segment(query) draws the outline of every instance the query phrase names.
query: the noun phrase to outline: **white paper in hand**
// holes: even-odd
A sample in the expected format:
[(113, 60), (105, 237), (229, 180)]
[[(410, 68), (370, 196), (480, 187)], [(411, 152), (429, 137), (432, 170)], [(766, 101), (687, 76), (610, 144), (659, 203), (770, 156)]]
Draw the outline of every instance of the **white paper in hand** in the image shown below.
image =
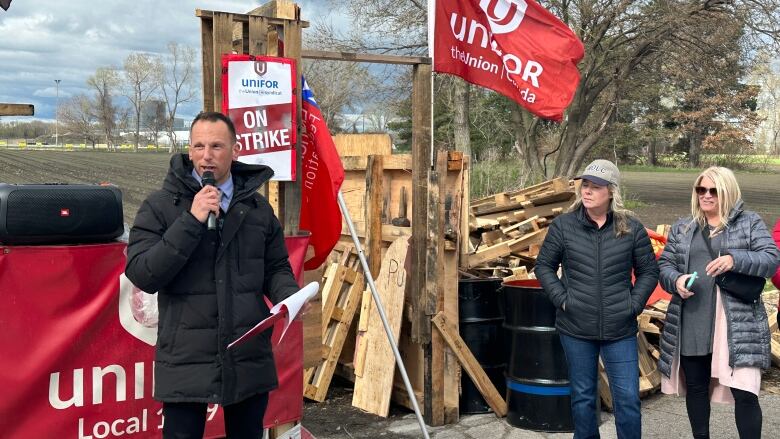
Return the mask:
[(275, 322), (280, 319), (285, 317), (285, 324), (279, 342), (283, 339), (291, 322), (295, 319), (305, 303), (316, 295), (319, 289), (319, 282), (311, 282), (296, 293), (279, 303), (273, 306), (270, 310), (270, 316), (259, 323), (228, 345), (228, 349), (240, 344), (252, 337), (272, 327)]
[(316, 295), (319, 289), (319, 282), (311, 282), (305, 286), (300, 290), (286, 299), (272, 307), (270, 311), (272, 315), (279, 313), (286, 309), (287, 318), (286, 319), (283, 331), (280, 337), (280, 342), (284, 337), (290, 324), (297, 316), (304, 304)]

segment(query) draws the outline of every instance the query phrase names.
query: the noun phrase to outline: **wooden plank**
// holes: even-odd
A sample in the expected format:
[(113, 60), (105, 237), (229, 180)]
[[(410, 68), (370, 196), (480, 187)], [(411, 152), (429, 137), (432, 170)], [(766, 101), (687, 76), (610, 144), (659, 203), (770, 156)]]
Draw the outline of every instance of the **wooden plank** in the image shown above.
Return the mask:
[(300, 19), (300, 10), (295, 3), (287, 0), (271, 0), (249, 12), (252, 14), (262, 15), (287, 19), (292, 20)]
[(221, 73), (222, 71), (222, 55), (232, 53), (232, 36), (233, 18), (232, 14), (226, 13), (214, 13), (213, 20), (213, 71), (214, 85), (213, 89), (214, 103), (214, 111), (222, 111), (222, 102), (223, 104)]
[[(339, 297), (344, 281), (344, 274), (348, 269), (342, 265), (338, 265), (335, 271), (332, 271), (328, 274), (332, 274), (326, 281), (323, 287), (323, 301), (322, 320), (324, 325), (328, 323), (332, 317), (333, 312)], [(328, 287), (327, 291), (324, 287)], [(322, 329), (325, 330), (325, 325)]]
[[(430, 326), (430, 316), (434, 315), (443, 309), (441, 300), (443, 275), (443, 239), (441, 235), (443, 226), (440, 198), (440, 171), (442, 162), (446, 174), (446, 152), (438, 154), (436, 171), (428, 171), (428, 193), (427, 230), (428, 236), (426, 254), (425, 302), (423, 306), (425, 313), (425, 319), (419, 322), (421, 326), (425, 325)], [(444, 344), (442, 339), (434, 334), (429, 327), (426, 332), (430, 333), (430, 343), (426, 350), (425, 365), (426, 424), (433, 426), (439, 426), (444, 424)]]
[(477, 220), (490, 221), (497, 221), (501, 217), (507, 217), (511, 218), (511, 221), (521, 221), (533, 216), (546, 217), (552, 217), (561, 214), (554, 211), (557, 209), (563, 209), (564, 212), (573, 202), (573, 196), (572, 199), (556, 203), (540, 206), (534, 206), (527, 209), (518, 210), (513, 212), (501, 212), (477, 216)]
[[(366, 359), (362, 376), (356, 376), (352, 405), (366, 411), (384, 417), (388, 415), (391, 390), (396, 362), (376, 306), (372, 306), (368, 320)], [(380, 273), (375, 282), (392, 334), (397, 342), (399, 336), (407, 276), (405, 264), (410, 243), (401, 237), (389, 246), (382, 263)]]
[(487, 403), (498, 417), (505, 417), (507, 412), (507, 407), (506, 403), (486, 374), (457, 331), (447, 320), (443, 313), (438, 313), (432, 320), (438, 330), (447, 343), (457, 356), (462, 366), (484, 398)]
[(296, 422), (288, 422), (290, 423), (280, 424), (270, 428), (268, 432), (268, 439), (279, 439), (286, 433), (292, 429), (296, 426)]
[(214, 76), (213, 53), (213, 24), (210, 16), (207, 18), (201, 17), (201, 33), (202, 55), (202, 73), (203, 95), (203, 111), (214, 111)]
[(252, 55), (265, 55), (266, 51), (266, 47), (268, 27), (268, 23), (265, 17), (251, 16), (250, 15), (248, 23), (248, 53)]
[[(412, 154), (414, 166), (412, 168), (412, 214), (411, 223), (413, 228), (411, 243), (412, 254), (411, 267), (425, 267), (426, 255), (428, 200), (428, 172), (431, 168), (431, 133), (430, 129), (431, 115), (431, 66), (420, 64), (413, 67), (412, 92)], [(424, 270), (414, 269), (411, 274), (410, 284), (412, 310), (413, 314), (411, 336), (413, 342), (424, 344), (430, 342), (430, 324), (420, 324), (425, 318), (424, 302), (421, 296), (425, 291), (425, 279)]]
[(383, 180), (383, 156), (379, 155), (372, 155), (368, 157), (368, 166), (366, 174), (366, 199), (365, 203), (366, 209), (366, 244), (369, 268), (371, 273), (374, 278), (379, 275), (379, 271), (381, 264), (382, 236), (382, 224), (381, 220), (384, 195)]
[(321, 345), (322, 322), (321, 307), (321, 297), (316, 297), (309, 302), (312, 304), (311, 310), (302, 316), (303, 332), (303, 369), (308, 368), (313, 366), (318, 363), (321, 356), (319, 353)]
[(535, 198), (531, 198), (531, 202), (533, 206), (541, 206), (558, 202), (571, 200), (577, 195), (572, 191), (565, 191), (561, 192), (553, 192), (546, 195)]
[[(412, 156), (409, 154), (399, 154), (395, 155), (383, 155), (383, 170), (402, 170), (407, 171), (412, 169)], [(358, 171), (368, 169), (368, 156), (348, 156), (346, 157), (341, 157), (343, 168), (347, 171)]]
[(485, 262), (509, 255), (512, 251), (510, 247), (510, 244), (523, 238), (517, 238), (517, 239), (496, 244), (492, 246), (482, 249), (480, 249), (475, 253), (468, 256), (466, 267), (472, 268)]
[(34, 116), (34, 105), (30, 104), (22, 104), (4, 103), (0, 103), (0, 116)]
[(535, 215), (511, 226), (507, 227), (501, 228), (501, 231), (506, 234), (511, 231), (519, 230), (525, 232), (528, 228), (536, 230), (539, 230), (537, 223), (539, 216)]
[[(445, 238), (450, 231), (454, 234), (455, 244), (450, 251), (446, 246), (450, 241), (445, 241), (445, 250), (443, 254), (443, 273), (441, 281), (441, 288), (442, 294), (440, 298), (441, 308), (446, 316), (453, 325), (459, 322), (458, 273), (459, 260), (460, 252), (456, 249), (461, 245), (461, 241), (468, 241), (468, 232), (463, 233), (464, 224), (468, 228), (468, 186), (466, 182), (468, 171), (468, 157), (464, 157), (460, 152), (447, 151), (446, 176), (440, 184), (440, 188), (444, 221)], [(444, 424), (458, 423), (459, 419), (459, 411), (461, 368), (456, 355), (443, 339), (444, 350)], [(444, 169), (439, 169), (440, 175), (445, 173)]]
[(373, 298), (370, 291), (367, 287), (363, 293), (361, 303), (360, 316), (356, 332), (355, 353), (353, 358), (354, 372), (356, 376), (363, 376), (365, 367), (368, 347), (368, 341), (367, 334), (369, 327), (369, 318), (373, 304)]
[[(283, 56), (295, 60), (296, 70), (295, 82), (294, 82), (297, 106), (295, 117), (297, 130), (295, 146), (295, 169), (299, 170), (295, 181), (284, 183), (284, 203), (280, 218), (282, 218), (283, 226), (286, 233), (297, 233), (299, 225), (299, 207), (301, 203), (302, 183), (303, 179), (301, 175), (302, 161), (301, 137), (303, 128), (301, 107), (302, 103), (301, 62), (300, 54), (302, 46), (302, 29), (300, 21), (285, 20), (284, 25), (284, 51)], [(297, 19), (301, 18), (299, 8), (290, 2), (285, 2), (285, 6), (280, 4), (277, 13), (281, 14), (286, 18), (291, 18), (290, 13)]]
[(601, 398), (603, 404), (609, 411), (613, 411), (613, 402), (608, 379), (605, 368), (604, 369), (603, 361), (599, 358), (598, 372), (599, 378), (598, 387), (598, 391)]
[(460, 229), (460, 250), (459, 267), (465, 267), (466, 263), (466, 259), (465, 255), (469, 253), (470, 215), (469, 216), (470, 195), (470, 184), (471, 164), (469, 157), (465, 157), (463, 166), (462, 189), (462, 203), (460, 209), (460, 220), (461, 224)]
[[(208, 10), (196, 9), (194, 14), (198, 17), (210, 20), (217, 14), (226, 12)], [(244, 14), (232, 13), (234, 21), (242, 23), (249, 22), (250, 14)], [(282, 25), (289, 19), (267, 16), (264, 17), (268, 19), (269, 24), (276, 25)], [(309, 27), (309, 21), (300, 20), (301, 26), (304, 28)], [(265, 15), (263, 14), (256, 14), (252, 11), (252, 15)]]
[(317, 50), (303, 50), (302, 54), (303, 58), (325, 60), (339, 61), (362, 62), (374, 63), (393, 64), (411, 65), (430, 64), (432, 59), (425, 57), (367, 54), (348, 52), (325, 51)]
[(389, 135), (385, 133), (375, 133), (351, 134), (341, 133), (333, 136), (333, 140), (340, 157), (367, 157), (370, 155), (392, 155), (392, 141)]

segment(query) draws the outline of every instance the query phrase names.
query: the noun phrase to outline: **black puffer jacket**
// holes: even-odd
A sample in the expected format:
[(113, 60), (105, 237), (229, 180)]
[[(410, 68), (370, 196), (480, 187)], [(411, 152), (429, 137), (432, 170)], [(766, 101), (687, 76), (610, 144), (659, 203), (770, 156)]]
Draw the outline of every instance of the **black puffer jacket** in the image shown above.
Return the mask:
[[(630, 217), (630, 233), (616, 238), (612, 213), (608, 215), (607, 221), (600, 229), (587, 216), (583, 207), (575, 211), (561, 215), (552, 222), (538, 257), (535, 272), (548, 296), (557, 309), (556, 327), (561, 333), (576, 337), (595, 340), (615, 340), (637, 334), (636, 316), (642, 311), (648, 298), (656, 286), (659, 272), (648, 235), (640, 222)], [(563, 268), (563, 277), (559, 279), (556, 272), (560, 264)], [(632, 268), (637, 280), (632, 284)], [(565, 302), (565, 311), (561, 308)]]
[[(672, 372), (672, 365), (679, 352), (679, 336), (683, 301), (677, 292), (676, 280), (688, 271), (691, 243), (695, 233), (701, 233), (698, 225), (689, 217), (680, 220), (673, 226), (659, 262), (661, 270), (660, 280), (663, 288), (672, 295), (665, 319), (664, 329), (660, 340), (661, 354), (659, 361), (659, 370), (668, 378)], [(743, 210), (743, 203), (741, 199), (730, 213), (721, 246), (721, 254), (730, 254), (735, 262), (732, 271), (756, 276), (769, 277), (777, 267), (780, 254), (763, 221), (757, 213)], [(766, 312), (762, 302), (746, 303), (726, 293), (721, 295), (726, 317), (730, 367), (759, 367), (765, 369), (770, 368), (770, 335)]]
[(193, 165), (185, 154), (173, 156), (163, 189), (150, 195), (140, 207), (130, 234), (126, 275), (138, 287), (147, 292), (157, 292), (160, 315), (155, 363), (155, 399), (166, 402), (206, 402), (227, 405), (275, 388), (277, 383), (268, 331), (231, 351), (226, 350), (226, 345), (270, 314), (261, 296), (265, 293), (275, 304), (298, 290), (290, 267), (281, 227), (268, 202), (255, 191), (273, 175), (269, 167), (234, 162), (231, 169), (235, 192), (220, 232), (210, 231), (189, 212), (193, 199), (200, 186), (191, 174)]

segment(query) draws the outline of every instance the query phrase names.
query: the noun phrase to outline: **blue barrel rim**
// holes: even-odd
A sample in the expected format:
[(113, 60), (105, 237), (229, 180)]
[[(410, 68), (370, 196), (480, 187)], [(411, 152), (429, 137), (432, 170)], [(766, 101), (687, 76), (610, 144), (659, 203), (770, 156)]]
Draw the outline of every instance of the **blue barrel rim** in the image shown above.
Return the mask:
[(543, 386), (526, 384), (520, 383), (510, 379), (506, 380), (507, 389), (522, 393), (544, 396), (567, 396), (571, 395), (571, 389), (570, 385), (561, 386), (559, 385)]

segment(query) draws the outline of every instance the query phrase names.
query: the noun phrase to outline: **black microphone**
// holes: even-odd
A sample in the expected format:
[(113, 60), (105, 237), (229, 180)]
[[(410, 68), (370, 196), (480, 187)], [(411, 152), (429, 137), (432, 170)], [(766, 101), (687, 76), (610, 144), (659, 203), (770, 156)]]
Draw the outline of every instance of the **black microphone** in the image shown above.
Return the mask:
[[(213, 172), (209, 171), (205, 171), (201, 178), (203, 187), (208, 186), (216, 186), (216, 181)], [(207, 220), (207, 229), (211, 231), (216, 230), (216, 216), (214, 212), (209, 212)]]

